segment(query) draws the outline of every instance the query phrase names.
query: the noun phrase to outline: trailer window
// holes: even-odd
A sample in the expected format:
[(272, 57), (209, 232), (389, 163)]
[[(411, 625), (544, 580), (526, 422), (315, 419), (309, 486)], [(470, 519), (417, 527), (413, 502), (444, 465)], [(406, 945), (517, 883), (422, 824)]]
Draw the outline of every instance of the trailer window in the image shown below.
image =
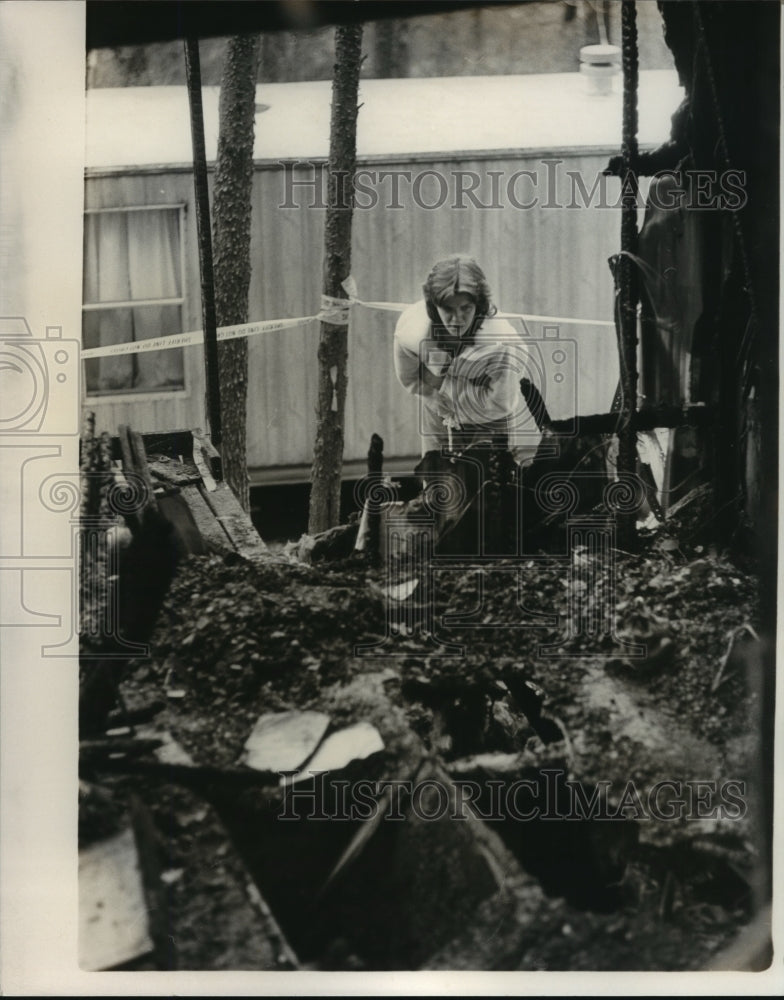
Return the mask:
[[(138, 341), (182, 332), (184, 295), (182, 252), (182, 206), (144, 207), (94, 210), (86, 212), (84, 235), (83, 347), (91, 348)], [(170, 391), (184, 388), (183, 349), (174, 349), (116, 355), (85, 360), (86, 392), (93, 394)]]

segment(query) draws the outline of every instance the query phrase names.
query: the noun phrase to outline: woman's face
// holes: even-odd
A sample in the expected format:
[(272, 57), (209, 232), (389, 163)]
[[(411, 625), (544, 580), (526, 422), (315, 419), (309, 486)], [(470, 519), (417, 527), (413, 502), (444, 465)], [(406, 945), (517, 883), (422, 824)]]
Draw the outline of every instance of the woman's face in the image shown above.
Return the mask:
[(444, 299), (436, 308), (441, 321), (444, 326), (452, 336), (460, 338), (465, 335), (472, 325), (476, 312), (476, 306), (472, 297), (466, 293), (456, 293)]

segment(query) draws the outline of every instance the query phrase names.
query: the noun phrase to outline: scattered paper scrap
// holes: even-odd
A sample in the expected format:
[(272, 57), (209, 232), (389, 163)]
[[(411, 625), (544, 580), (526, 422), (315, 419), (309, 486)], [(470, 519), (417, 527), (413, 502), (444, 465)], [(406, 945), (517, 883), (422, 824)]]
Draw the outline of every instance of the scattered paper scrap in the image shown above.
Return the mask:
[(168, 731), (159, 729), (153, 725), (137, 726), (137, 737), (157, 739), (162, 742), (153, 752), (158, 761), (165, 764), (192, 766), (194, 762), (190, 755), (184, 749), (172, 736)]
[[(367, 722), (361, 722), (330, 735), (321, 745), (307, 764), (307, 768), (291, 778), (292, 783), (311, 777), (312, 772), (322, 772), (340, 770), (356, 759), (364, 759), (374, 753), (384, 749), (384, 744), (376, 728)], [(285, 779), (281, 779), (281, 784), (286, 784)]]
[(173, 869), (168, 869), (162, 872), (160, 876), (162, 882), (167, 885), (172, 885), (181, 879), (184, 873), (184, 868), (171, 868)]
[(246, 743), (241, 762), (255, 769), (265, 771), (292, 771), (300, 767), (317, 748), (330, 722), (329, 716), (319, 712), (293, 710), (279, 713), (268, 713), (259, 717)]
[(416, 589), (419, 583), (418, 579), (415, 578), (410, 580), (391, 585), (382, 589), (386, 597), (398, 601), (402, 601), (411, 596)]

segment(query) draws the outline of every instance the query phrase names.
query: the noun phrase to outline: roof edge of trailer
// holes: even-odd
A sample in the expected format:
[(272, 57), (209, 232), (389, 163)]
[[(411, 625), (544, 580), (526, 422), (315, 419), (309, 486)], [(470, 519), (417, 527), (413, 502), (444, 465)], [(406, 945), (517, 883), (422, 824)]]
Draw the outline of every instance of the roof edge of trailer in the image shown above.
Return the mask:
[[(544, 160), (548, 158), (573, 157), (613, 156), (620, 151), (616, 145), (601, 144), (594, 146), (576, 146), (529, 148), (522, 149), (502, 148), (479, 150), (445, 150), (419, 153), (357, 156), (357, 166), (362, 167), (444, 162), (496, 161), (505, 159), (528, 160)], [(183, 162), (85, 168), (85, 177), (90, 179), (117, 176), (144, 176), (160, 174), (190, 174), (194, 171), (192, 162)], [(295, 160), (273, 159), (253, 159), (253, 171), (271, 171), (293, 165), (300, 166), (326, 167), (328, 158), (314, 156)], [(638, 145), (641, 152), (646, 152), (655, 148), (655, 143), (643, 143)], [(208, 172), (214, 172), (217, 163), (211, 160), (207, 163)]]
[[(430, 159), (484, 157), (502, 151), (618, 150), (621, 139), (622, 97), (618, 80), (614, 92), (603, 97), (589, 94), (584, 76), (576, 72), (509, 76), (411, 78), (361, 81), (357, 144), (360, 162), (395, 162)], [(188, 101), (185, 86), (95, 89), (87, 92), (86, 168), (91, 171), (119, 168), (175, 167), (191, 163), (192, 155)], [(331, 81), (258, 84), (254, 158), (257, 165), (326, 158), (329, 147)], [(657, 145), (670, 137), (671, 117), (683, 98), (675, 70), (653, 70), (640, 72), (639, 143)], [(208, 160), (214, 160), (217, 148), (219, 87), (203, 88), (204, 125)]]

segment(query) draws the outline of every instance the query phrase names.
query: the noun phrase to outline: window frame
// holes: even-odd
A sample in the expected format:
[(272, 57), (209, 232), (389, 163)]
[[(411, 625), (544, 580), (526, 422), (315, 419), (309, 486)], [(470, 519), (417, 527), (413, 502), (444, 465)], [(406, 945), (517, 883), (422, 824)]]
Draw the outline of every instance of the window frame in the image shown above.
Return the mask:
[[(87, 313), (110, 309), (131, 309), (149, 306), (179, 306), (182, 326), (185, 325), (187, 294), (185, 249), (187, 202), (167, 202), (163, 203), (124, 205), (88, 208), (83, 209), (83, 217), (89, 216), (150, 211), (177, 211), (178, 217), (180, 297), (154, 299), (120, 300), (101, 302), (82, 302), (81, 308), (82, 318)], [(137, 390), (125, 388), (112, 391), (100, 391), (88, 389), (86, 378), (83, 373), (84, 397), (92, 402), (123, 403), (138, 401), (149, 401), (176, 396), (181, 398), (190, 396), (191, 388), (188, 373), (187, 356), (183, 353), (183, 384), (178, 387), (168, 387), (154, 390), (142, 388)], [(83, 338), (83, 326), (79, 337)], [(178, 348), (185, 353), (185, 347)], [(90, 360), (85, 358), (83, 364)]]

